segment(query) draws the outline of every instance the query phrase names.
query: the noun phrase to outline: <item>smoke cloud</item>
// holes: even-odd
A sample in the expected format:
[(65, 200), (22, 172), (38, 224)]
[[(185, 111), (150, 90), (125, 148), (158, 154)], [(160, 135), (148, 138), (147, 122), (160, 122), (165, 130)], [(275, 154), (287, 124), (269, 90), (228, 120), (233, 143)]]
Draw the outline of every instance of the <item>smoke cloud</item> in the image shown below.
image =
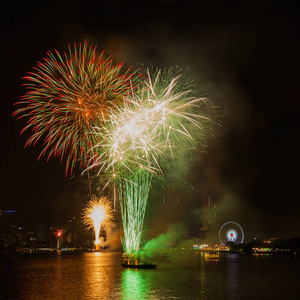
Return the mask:
[(104, 242), (102, 239), (100, 246), (107, 249), (107, 251), (122, 251), (122, 246), (120, 236), (121, 233), (119, 228), (119, 224), (117, 223), (111, 223), (106, 225), (106, 239)]

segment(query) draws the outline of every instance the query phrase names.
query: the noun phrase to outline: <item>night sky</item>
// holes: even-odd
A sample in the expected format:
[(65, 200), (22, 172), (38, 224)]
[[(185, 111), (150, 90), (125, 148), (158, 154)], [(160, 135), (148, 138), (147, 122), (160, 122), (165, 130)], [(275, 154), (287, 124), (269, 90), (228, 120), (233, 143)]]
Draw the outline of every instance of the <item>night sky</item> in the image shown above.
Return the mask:
[(80, 174), (65, 178), (65, 167), (57, 157), (47, 163), (46, 158), (36, 161), (43, 145), (23, 149), (30, 132), (18, 136), (25, 122), (11, 116), (16, 107), (12, 105), (27, 91), (22, 86), (22, 78), (51, 50), (66, 51), (68, 45), (86, 40), (113, 55), (116, 61), (124, 60), (126, 65), (139, 68), (141, 63), (164, 67), (177, 65), (188, 69), (198, 86), (217, 106), (222, 126), (214, 129), (215, 138), (209, 137), (207, 153), (196, 155), (187, 179), (197, 188), (183, 190), (178, 194), (179, 200), (167, 201), (157, 212), (153, 206), (149, 210), (151, 218), (157, 224), (184, 221), (191, 229), (200, 225), (196, 216), (200, 206), (197, 192), (205, 185), (204, 180), (208, 174), (213, 174), (216, 187), (223, 192), (218, 201), (221, 221), (233, 220), (239, 222), (250, 237), (300, 237), (299, 170), (299, 94), (300, 31), (299, 4), (295, 1), (196, 1), (197, 5), (184, 1), (140, 1), (144, 4), (134, 5), (128, 1), (80, 1), (76, 0), (60, 1), (30, 1), (20, 2), (7, 2), (2, 4), (1, 33), (1, 124), (1, 196), (0, 205), (7, 209), (14, 209), (28, 224), (37, 225), (47, 222), (58, 222), (62, 216), (78, 214), (85, 200), (86, 186), (80, 183)]

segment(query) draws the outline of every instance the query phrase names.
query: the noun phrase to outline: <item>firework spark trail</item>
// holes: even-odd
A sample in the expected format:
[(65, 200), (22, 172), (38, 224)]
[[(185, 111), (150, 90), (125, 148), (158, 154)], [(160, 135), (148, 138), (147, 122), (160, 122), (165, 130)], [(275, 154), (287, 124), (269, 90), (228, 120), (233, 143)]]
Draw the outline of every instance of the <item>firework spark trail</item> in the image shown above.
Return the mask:
[(95, 235), (95, 245), (99, 244), (99, 240), (100, 232), (101, 228), (104, 228), (113, 218), (113, 209), (110, 201), (105, 197), (98, 198), (95, 196), (93, 196), (87, 205), (83, 212), (83, 222), (87, 227), (88, 230), (93, 228)]
[(46, 58), (35, 67), (35, 71), (23, 78), (27, 81), (24, 85), (30, 90), (22, 97), (20, 102), (15, 103), (23, 106), (16, 110), (13, 115), (19, 118), (24, 117), (28, 118), (27, 124), (20, 133), (30, 129), (32, 133), (25, 146), (35, 145), (38, 140), (43, 140), (43, 148), (39, 157), (48, 153), (48, 159), (52, 156), (66, 157), (66, 175), (69, 168), (71, 173), (76, 162), (80, 162), (82, 167), (85, 167), (89, 152), (95, 143), (95, 136), (89, 134), (93, 127), (105, 121), (109, 111), (120, 104), (124, 96), (130, 93), (139, 79), (138, 75), (128, 69), (123, 71), (123, 63), (113, 64), (112, 57), (105, 58), (104, 53), (98, 54), (95, 47), (86, 42), (78, 46), (74, 45), (74, 50), (69, 45), (69, 52), (62, 55), (57, 51), (53, 53), (49, 51)]
[(152, 175), (147, 172), (141, 172), (129, 180), (122, 180), (118, 186), (120, 195), (120, 203), (122, 216), (123, 228), (123, 235), (122, 242), (124, 250), (129, 255), (133, 254), (137, 255), (140, 248), (141, 241), (143, 230), (143, 226), (146, 209), (147, 205), (147, 201), (151, 185)]

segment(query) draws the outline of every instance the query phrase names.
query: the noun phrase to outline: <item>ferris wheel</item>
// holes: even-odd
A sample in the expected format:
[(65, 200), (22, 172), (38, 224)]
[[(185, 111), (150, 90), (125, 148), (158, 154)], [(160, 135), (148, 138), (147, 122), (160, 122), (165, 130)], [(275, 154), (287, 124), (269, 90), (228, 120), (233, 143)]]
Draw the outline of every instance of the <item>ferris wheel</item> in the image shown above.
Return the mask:
[(236, 244), (240, 244), (243, 243), (244, 239), (244, 233), (242, 227), (237, 223), (232, 221), (228, 221), (222, 225), (219, 231), (219, 238), (220, 242), (222, 245), (226, 245), (227, 242), (232, 242)]

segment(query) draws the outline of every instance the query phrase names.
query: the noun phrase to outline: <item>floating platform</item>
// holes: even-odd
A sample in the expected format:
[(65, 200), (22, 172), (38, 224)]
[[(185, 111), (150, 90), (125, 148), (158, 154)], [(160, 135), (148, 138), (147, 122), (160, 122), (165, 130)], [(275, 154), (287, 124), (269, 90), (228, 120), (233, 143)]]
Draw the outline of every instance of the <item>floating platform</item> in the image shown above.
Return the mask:
[(219, 259), (220, 257), (220, 255), (218, 251), (209, 251), (208, 253), (207, 251), (204, 255), (205, 259)]
[(121, 263), (121, 266), (124, 268), (141, 269), (155, 269), (156, 267), (156, 265), (155, 264), (151, 264), (145, 263), (135, 264)]

